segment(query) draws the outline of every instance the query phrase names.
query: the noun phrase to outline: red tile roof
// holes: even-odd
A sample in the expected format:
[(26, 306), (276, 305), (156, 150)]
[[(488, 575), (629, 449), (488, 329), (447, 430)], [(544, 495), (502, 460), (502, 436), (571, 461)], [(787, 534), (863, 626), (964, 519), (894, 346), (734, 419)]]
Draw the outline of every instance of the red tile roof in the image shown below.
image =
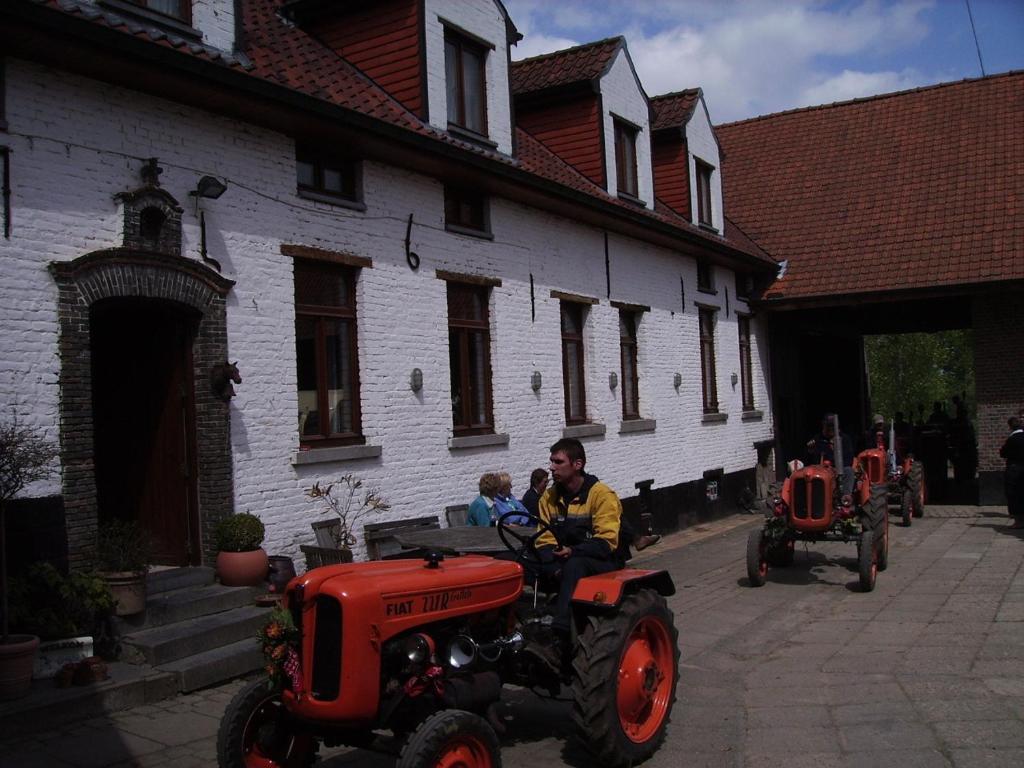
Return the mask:
[(612, 62), (616, 53), (625, 46), (625, 38), (618, 36), (513, 62), (510, 74), (510, 80), (513, 93), (519, 95), (574, 83), (595, 80), (605, 73)]
[(684, 127), (689, 120), (696, 104), (702, 93), (699, 87), (652, 97), (650, 101), (654, 114), (651, 124), (651, 131), (672, 128)]
[[(258, 78), (380, 120), (512, 167), (634, 213), (638, 213), (767, 262), (773, 261), (753, 244), (743, 239), (734, 242), (702, 230), (671, 212), (645, 210), (612, 196), (560, 159), (527, 133), (517, 128), (518, 155), (514, 158), (462, 140), (419, 119), (368, 77), (310, 35), (281, 19), (277, 12), (283, 0), (241, 0), (245, 29), (245, 49), (241, 54), (228, 56), (210, 47), (188, 41), (91, 5), (81, 5), (65, 0), (25, 0), (29, 3), (71, 15), (233, 70), (245, 75)], [(613, 38), (581, 48), (601, 48), (608, 55), (624, 43), (623, 38)]]
[(797, 300), (862, 292), (898, 291), (1024, 279), (1024, 71), (1004, 74), (761, 117), (715, 128), (725, 154), (723, 169), (725, 208), (746, 233), (776, 258), (789, 261), (786, 275), (767, 292), (768, 299)]

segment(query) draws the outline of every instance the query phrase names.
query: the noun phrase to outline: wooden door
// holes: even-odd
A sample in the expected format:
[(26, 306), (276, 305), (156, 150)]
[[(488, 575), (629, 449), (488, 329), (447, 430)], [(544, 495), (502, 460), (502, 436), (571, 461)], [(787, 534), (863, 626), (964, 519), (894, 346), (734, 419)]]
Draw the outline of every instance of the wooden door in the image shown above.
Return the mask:
[(199, 559), (195, 453), (195, 430), (192, 343), (195, 326), (194, 319), (170, 305), (152, 301), (116, 300), (97, 305), (91, 318), (95, 458), (99, 521), (114, 519), (137, 520), (152, 538), (154, 564), (180, 565), (197, 564)]

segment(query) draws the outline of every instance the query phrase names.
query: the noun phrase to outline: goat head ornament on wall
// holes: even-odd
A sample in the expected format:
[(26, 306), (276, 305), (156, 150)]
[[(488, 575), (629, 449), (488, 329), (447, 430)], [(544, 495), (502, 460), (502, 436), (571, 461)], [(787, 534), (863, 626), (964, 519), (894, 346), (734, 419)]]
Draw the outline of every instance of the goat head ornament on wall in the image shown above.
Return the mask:
[(242, 380), (236, 362), (225, 362), (211, 367), (210, 378), (212, 390), (222, 401), (227, 402), (235, 395), (233, 384), (241, 384)]

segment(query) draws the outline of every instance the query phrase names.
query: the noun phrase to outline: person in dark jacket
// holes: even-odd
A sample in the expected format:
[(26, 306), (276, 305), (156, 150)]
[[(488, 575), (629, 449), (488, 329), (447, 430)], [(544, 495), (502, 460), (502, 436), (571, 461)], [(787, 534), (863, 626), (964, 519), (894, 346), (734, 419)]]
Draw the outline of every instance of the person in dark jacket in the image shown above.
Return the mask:
[(1008, 425), (1011, 431), (1000, 451), (1000, 455), (1006, 462), (1004, 477), (1005, 489), (1009, 514), (1014, 520), (1010, 527), (1016, 529), (1024, 529), (1024, 422), (1019, 418), (1015, 416), (1008, 419)]
[[(821, 432), (807, 442), (807, 451), (808, 465), (822, 464), (826, 461), (835, 466), (835, 454), (836, 440), (834, 420), (835, 416), (831, 413), (826, 413), (822, 420)], [(853, 442), (847, 433), (840, 430), (838, 441), (842, 454), (842, 467), (836, 467), (841, 477), (841, 489), (844, 494), (852, 492), (855, 479), (852, 466), (854, 455), (854, 449)]]
[(541, 496), (547, 488), (549, 480), (548, 471), (542, 468), (537, 468), (531, 473), (529, 490), (523, 496), (521, 500), (523, 505), (529, 513), (535, 516), (539, 516), (539, 501)]

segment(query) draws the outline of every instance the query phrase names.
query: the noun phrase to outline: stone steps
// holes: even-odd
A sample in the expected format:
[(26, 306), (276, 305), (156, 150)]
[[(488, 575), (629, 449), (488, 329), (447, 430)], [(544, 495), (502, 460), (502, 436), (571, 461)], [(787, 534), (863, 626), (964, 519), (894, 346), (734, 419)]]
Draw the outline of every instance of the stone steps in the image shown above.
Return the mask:
[(162, 570), (147, 576), (147, 609), (141, 616), (124, 618), (118, 622), (122, 647), (121, 661), (152, 668), (156, 673), (171, 675), (176, 682), (176, 690), (186, 692), (218, 683), (260, 669), (264, 662), (255, 634), (265, 623), (269, 609), (253, 605), (254, 598), (264, 593), (264, 589), (257, 587), (226, 587), (215, 582), (213, 568), (198, 567)]
[(172, 675), (177, 681), (179, 691), (187, 692), (211, 686), (232, 678), (242, 676), (263, 667), (265, 663), (259, 641), (254, 636), (239, 641), (160, 665), (157, 671)]

